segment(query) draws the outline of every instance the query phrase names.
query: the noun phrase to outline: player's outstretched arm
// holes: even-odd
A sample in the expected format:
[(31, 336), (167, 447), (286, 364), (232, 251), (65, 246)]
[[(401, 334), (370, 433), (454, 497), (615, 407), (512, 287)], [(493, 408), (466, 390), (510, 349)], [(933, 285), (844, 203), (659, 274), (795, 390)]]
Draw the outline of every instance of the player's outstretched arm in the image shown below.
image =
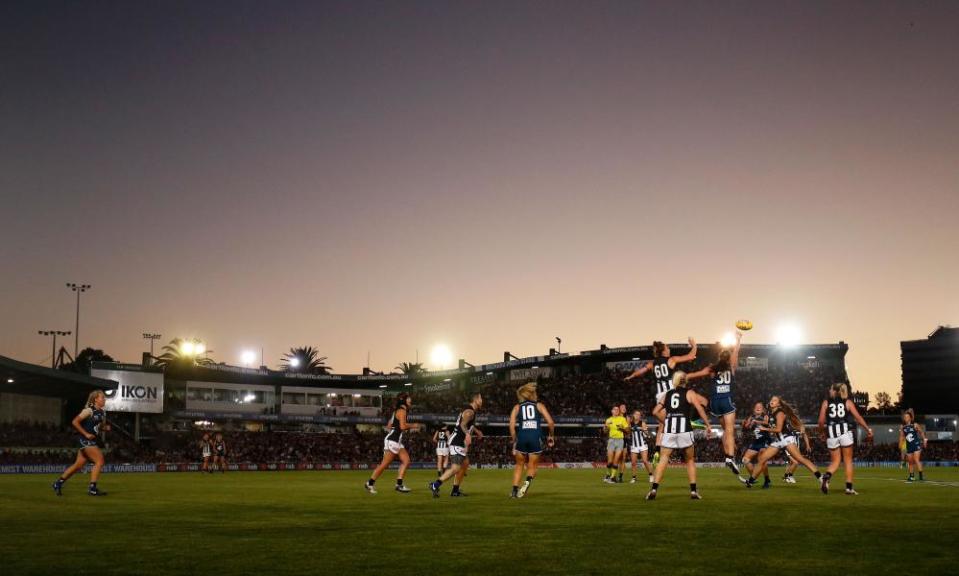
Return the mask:
[(669, 358), (668, 363), (672, 369), (677, 364), (694, 360), (697, 356), (698, 347), (696, 342), (692, 337), (688, 337), (688, 342), (691, 348), (687, 354), (680, 356), (674, 356)]
[(627, 381), (640, 377), (646, 373), (651, 370), (653, 363), (648, 361), (643, 367), (635, 370), (628, 376), (623, 379)]
[(735, 336), (736, 340), (735, 344), (731, 352), (730, 359), (730, 369), (734, 374), (738, 365), (738, 361), (741, 344), (742, 334), (741, 332), (737, 331)]
[(700, 370), (687, 374), (686, 378), (690, 381), (710, 376), (712, 373), (712, 367), (708, 366)]

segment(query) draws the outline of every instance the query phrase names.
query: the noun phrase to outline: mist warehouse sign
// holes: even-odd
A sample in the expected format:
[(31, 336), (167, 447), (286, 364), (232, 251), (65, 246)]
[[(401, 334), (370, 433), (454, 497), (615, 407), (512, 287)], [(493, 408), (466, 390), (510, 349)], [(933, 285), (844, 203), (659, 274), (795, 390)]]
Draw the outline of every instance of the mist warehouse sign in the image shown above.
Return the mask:
[(164, 382), (162, 373), (138, 371), (94, 369), (90, 373), (96, 377), (117, 381), (119, 385), (116, 391), (108, 397), (105, 408), (106, 412), (124, 412), (163, 413)]

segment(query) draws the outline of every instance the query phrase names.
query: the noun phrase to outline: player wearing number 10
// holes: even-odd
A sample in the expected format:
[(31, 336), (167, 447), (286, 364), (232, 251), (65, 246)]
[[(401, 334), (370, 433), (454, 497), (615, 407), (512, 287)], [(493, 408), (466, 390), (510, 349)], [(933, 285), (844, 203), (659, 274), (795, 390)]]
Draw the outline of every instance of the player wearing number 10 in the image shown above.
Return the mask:
[(829, 387), (828, 398), (822, 403), (817, 425), (826, 438), (827, 447), (830, 451), (831, 462), (824, 475), (821, 485), (822, 493), (828, 493), (829, 481), (838, 468), (841, 461), (845, 461), (846, 495), (856, 495), (853, 485), (854, 466), (853, 459), (854, 436), (850, 423), (850, 417), (866, 430), (869, 438), (873, 437), (873, 431), (866, 423), (849, 397), (848, 385), (844, 383), (838, 383)]
[[(548, 428), (547, 446), (551, 448), (554, 444), (554, 422), (545, 406), (538, 401), (536, 382), (528, 382), (516, 390), (519, 403), (514, 406), (510, 414), (509, 427), (515, 462), (511, 498), (524, 498), (536, 474), (538, 460), (543, 449), (541, 431), (541, 422), (545, 421)], [(520, 488), (519, 482), (525, 465), (527, 472), (525, 481)]]

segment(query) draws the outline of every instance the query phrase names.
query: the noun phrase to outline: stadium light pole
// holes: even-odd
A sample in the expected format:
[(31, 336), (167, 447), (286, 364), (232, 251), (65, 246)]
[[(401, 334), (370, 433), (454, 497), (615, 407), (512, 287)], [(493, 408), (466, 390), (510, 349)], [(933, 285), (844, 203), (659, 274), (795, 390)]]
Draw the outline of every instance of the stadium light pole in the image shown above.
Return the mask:
[(79, 317), (80, 309), (80, 295), (84, 292), (92, 288), (92, 285), (86, 284), (66, 283), (66, 286), (76, 293), (77, 297), (76, 304), (76, 321), (74, 334), (75, 336), (75, 341), (74, 360), (78, 354)]
[(151, 358), (154, 357), (154, 342), (161, 338), (161, 334), (157, 333), (143, 333), (143, 338), (150, 340), (150, 354)]
[[(52, 336), (51, 368), (56, 368), (56, 340), (57, 336), (67, 336), (71, 334), (71, 331), (48, 330), (38, 330), (38, 334), (44, 336)], [(76, 362), (76, 357), (74, 357), (74, 362)]]

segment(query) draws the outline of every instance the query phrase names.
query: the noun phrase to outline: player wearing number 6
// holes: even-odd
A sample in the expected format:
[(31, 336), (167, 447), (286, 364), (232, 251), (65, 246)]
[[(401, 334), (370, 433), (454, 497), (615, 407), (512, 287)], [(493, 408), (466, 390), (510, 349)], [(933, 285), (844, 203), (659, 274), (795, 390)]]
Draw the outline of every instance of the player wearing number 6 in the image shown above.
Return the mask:
[(854, 468), (853, 459), (854, 436), (851, 424), (852, 418), (867, 431), (867, 436), (871, 438), (874, 433), (859, 413), (855, 405), (849, 398), (849, 386), (845, 383), (836, 383), (829, 388), (828, 397), (822, 404), (818, 420), (819, 431), (824, 434), (830, 454), (831, 462), (824, 475), (821, 485), (822, 493), (828, 493), (830, 479), (839, 467), (841, 461), (845, 463), (846, 495), (856, 495), (853, 485)]
[(659, 486), (673, 450), (683, 450), (690, 487), (690, 498), (696, 500), (702, 499), (697, 490), (694, 439), (690, 415), (694, 410), (705, 423), (705, 433), (707, 440), (711, 435), (710, 423), (705, 410), (706, 399), (694, 391), (687, 389), (686, 375), (682, 372), (677, 372), (674, 376), (674, 388), (665, 394), (661, 403), (657, 404), (654, 413), (660, 420), (665, 422), (661, 448), (662, 454), (655, 470), (652, 487), (645, 497), (648, 501), (656, 498)]
[[(740, 471), (735, 462), (736, 451), (735, 440), (735, 407), (733, 401), (733, 393), (734, 377), (737, 366), (742, 334), (737, 331), (735, 343), (731, 350), (725, 348), (720, 352), (717, 362), (687, 376), (688, 381), (711, 376), (712, 380), (709, 403), (710, 413), (719, 419), (723, 429), (722, 442), (725, 455), (725, 464), (738, 478)], [(740, 481), (745, 481), (740, 477)]]
[[(509, 427), (515, 461), (511, 498), (524, 498), (536, 474), (538, 461), (543, 449), (541, 430), (541, 425), (544, 420), (548, 428), (547, 447), (554, 446), (554, 422), (545, 406), (538, 401), (536, 382), (528, 382), (516, 390), (519, 403), (514, 406), (510, 414)], [(520, 481), (524, 465), (527, 471), (525, 482), (520, 486)]]

